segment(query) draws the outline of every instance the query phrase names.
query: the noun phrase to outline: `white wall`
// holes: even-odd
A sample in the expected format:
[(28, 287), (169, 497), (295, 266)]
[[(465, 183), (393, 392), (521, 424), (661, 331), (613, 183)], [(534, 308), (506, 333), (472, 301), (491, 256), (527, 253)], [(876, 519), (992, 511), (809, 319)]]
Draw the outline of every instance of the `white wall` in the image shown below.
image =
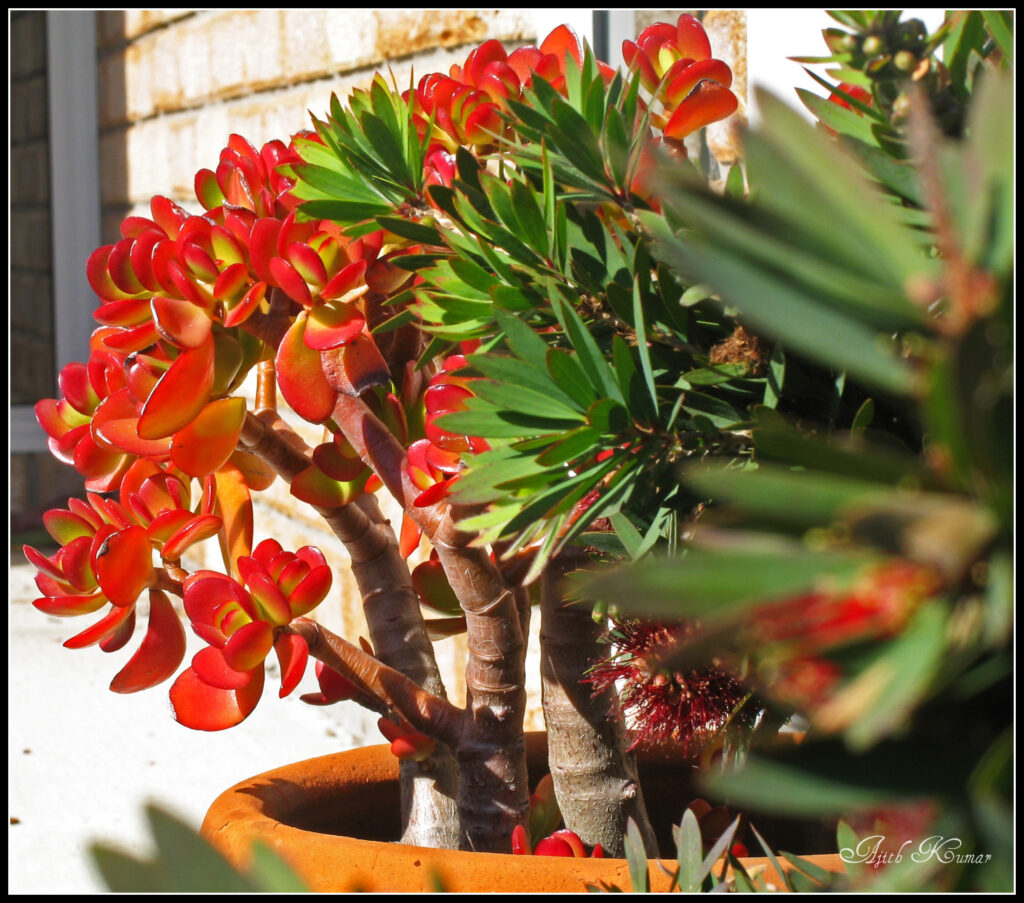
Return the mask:
[[(779, 95), (810, 118), (810, 114), (797, 98), (793, 88), (802, 87), (822, 93), (823, 89), (804, 71), (804, 64), (792, 62), (788, 57), (799, 56), (825, 56), (829, 53), (820, 32), (826, 27), (842, 27), (823, 10), (794, 8), (790, 9), (747, 9), (748, 73), (751, 87), (761, 86)], [(907, 9), (902, 20), (921, 18), (931, 32), (941, 24), (944, 17), (944, 9)], [(751, 91), (750, 120), (752, 125), (757, 124), (759, 113)], [(818, 74), (824, 76), (827, 65), (810, 66)]]

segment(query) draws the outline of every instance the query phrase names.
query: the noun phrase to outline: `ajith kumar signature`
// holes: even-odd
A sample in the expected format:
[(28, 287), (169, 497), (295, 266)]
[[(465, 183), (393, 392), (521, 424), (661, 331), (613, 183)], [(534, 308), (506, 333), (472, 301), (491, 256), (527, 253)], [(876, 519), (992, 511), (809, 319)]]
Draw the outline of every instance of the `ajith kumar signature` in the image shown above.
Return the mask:
[[(907, 853), (913, 862), (926, 862), (933, 859), (945, 864), (983, 864), (991, 861), (991, 854), (983, 853), (958, 853), (963, 844), (959, 838), (954, 837), (946, 838), (939, 835), (935, 835), (920, 841), (915, 849)], [(885, 845), (886, 839), (885, 835), (871, 835), (860, 840), (855, 848), (846, 847), (840, 850), (840, 856), (844, 862), (865, 864), (877, 868), (887, 865), (902, 862), (907, 848), (913, 844), (913, 840), (904, 841), (898, 849)]]

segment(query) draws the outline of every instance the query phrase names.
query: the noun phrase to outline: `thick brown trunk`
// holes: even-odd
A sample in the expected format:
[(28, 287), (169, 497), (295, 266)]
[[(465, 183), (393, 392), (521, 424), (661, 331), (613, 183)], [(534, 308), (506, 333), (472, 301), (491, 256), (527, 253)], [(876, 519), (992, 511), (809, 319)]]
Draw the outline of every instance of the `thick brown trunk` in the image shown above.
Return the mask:
[[(347, 547), (352, 557), (352, 571), (360, 591), (372, 645), (379, 659), (409, 677), (433, 695), (446, 699), (446, 693), (424, 622), (407, 563), (401, 556), (394, 532), (381, 514), (374, 495), (364, 495), (354, 503), (366, 514), (373, 527), (368, 534), (376, 537), (376, 549), (367, 548), (365, 558), (354, 544)], [(402, 797), (402, 842), (413, 845), (451, 849), (458, 848), (460, 831), (456, 799), (458, 784), (458, 765), (448, 746), (440, 744), (428, 761), (422, 763), (403, 761), (400, 768)]]
[(479, 549), (454, 549), (439, 542), (434, 546), (466, 614), (468, 657), (466, 669), (467, 716), (456, 752), (460, 768), (459, 803), (463, 848), (477, 851), (510, 852), (512, 829), (528, 820), (529, 804), (523, 725), (525, 706), (525, 643), (520, 624), (519, 610), (513, 590), (505, 587), (493, 562)]
[[(381, 515), (374, 496), (363, 496), (352, 505), (318, 510), (349, 552), (372, 643), (380, 660), (399, 671), (436, 696), (444, 698), (445, 692), (406, 562), (401, 557), (393, 530)], [(455, 799), (458, 784), (457, 764), (449, 749), (441, 745), (427, 763), (403, 762), (401, 768), (402, 841), (414, 845), (456, 849), (459, 842), (459, 822)], [(310, 463), (296, 439), (268, 414), (269, 423), (251, 415), (242, 434), (244, 448), (261, 455), (285, 480), (290, 480)]]
[(594, 695), (588, 685), (580, 682), (587, 670), (608, 652), (608, 646), (599, 644), (600, 628), (593, 620), (588, 606), (563, 602), (562, 578), (586, 562), (585, 556), (565, 553), (547, 565), (542, 577), (541, 598), (541, 635), (542, 701), (548, 736), (549, 765), (559, 806), (566, 825), (588, 845), (600, 844), (609, 856), (624, 857), (623, 839), (630, 817), (639, 827), (649, 856), (657, 856), (656, 844), (646, 811), (633, 755), (628, 752), (613, 692)]
[(467, 547), (469, 537), (456, 529), (449, 506), (444, 502), (423, 508), (413, 504), (420, 491), (413, 485), (405, 469), (405, 449), (359, 398), (339, 396), (333, 417), (349, 442), (416, 522), (433, 545), (452, 588), (466, 616), (468, 652), (466, 672), (467, 712), (455, 752), (459, 763), (460, 781), (458, 798), (464, 848), (482, 851), (510, 852), (512, 828), (527, 820), (529, 804), (523, 726), (525, 707), (525, 646), (516, 599), (493, 560), (483, 549)]

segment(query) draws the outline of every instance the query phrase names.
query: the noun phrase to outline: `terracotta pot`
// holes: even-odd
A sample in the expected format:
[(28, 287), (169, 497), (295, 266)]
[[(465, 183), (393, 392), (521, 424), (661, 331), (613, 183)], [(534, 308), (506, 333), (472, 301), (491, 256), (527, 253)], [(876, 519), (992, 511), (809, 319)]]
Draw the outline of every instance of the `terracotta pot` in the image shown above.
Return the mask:
[[(578, 859), (448, 851), (394, 844), (399, 832), (398, 763), (385, 744), (294, 763), (243, 781), (219, 796), (207, 813), (200, 832), (233, 862), (245, 868), (252, 841), (258, 838), (277, 850), (315, 892), (375, 891), (408, 892), (443, 890), (455, 892), (585, 892), (588, 885), (614, 885), (628, 891), (631, 886), (626, 859)], [(641, 776), (655, 830), (664, 835), (694, 795), (688, 788), (688, 767), (640, 758)], [(532, 785), (546, 770), (546, 743), (544, 733), (527, 734), (527, 753)], [(656, 861), (648, 863), (653, 890), (668, 890), (670, 880)], [(837, 855), (807, 857), (830, 870), (840, 871), (844, 868)], [(748, 869), (774, 871), (766, 859), (743, 860)], [(665, 869), (674, 870), (675, 861), (662, 860)], [(654, 799), (666, 806), (652, 806)]]

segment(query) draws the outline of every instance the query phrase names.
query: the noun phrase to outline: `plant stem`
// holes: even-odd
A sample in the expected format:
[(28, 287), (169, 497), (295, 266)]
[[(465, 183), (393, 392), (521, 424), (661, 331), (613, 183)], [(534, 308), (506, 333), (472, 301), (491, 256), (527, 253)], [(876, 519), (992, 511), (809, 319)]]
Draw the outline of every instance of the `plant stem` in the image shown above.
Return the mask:
[[(381, 660), (443, 699), (445, 692), (407, 564), (400, 555), (393, 530), (381, 514), (373, 496), (365, 495), (349, 506), (316, 509), (348, 551), (373, 646)], [(449, 749), (440, 746), (427, 765), (404, 761), (401, 766), (402, 838), (404, 843), (451, 849), (458, 845), (458, 817), (454, 802), (457, 784), (457, 764)], [(310, 464), (310, 451), (275, 412), (264, 412), (261, 416), (249, 414), (243, 427), (241, 442), (245, 449), (261, 456), (288, 482)]]
[(481, 851), (509, 852), (513, 827), (526, 821), (529, 806), (523, 723), (525, 708), (525, 645), (516, 598), (487, 551), (467, 546), (471, 537), (458, 531), (446, 502), (419, 508), (414, 503), (419, 492), (406, 473), (404, 448), (358, 397), (340, 395), (333, 416), (351, 446), (376, 473), (433, 544), (449, 582), (466, 616), (468, 655), (466, 670), (467, 714), (455, 753), (459, 762), (460, 779), (458, 799), (463, 835), (461, 847)]
[(379, 701), (386, 710), (394, 709), (415, 729), (450, 745), (459, 737), (462, 711), (446, 700), (429, 693), (409, 678), (380, 661), (374, 656), (339, 636), (317, 622), (307, 618), (298, 618), (286, 629), (304, 638), (312, 656), (342, 674), (359, 688), (362, 693)]
[(541, 579), (541, 659), (542, 701), (548, 736), (548, 759), (556, 795), (567, 828), (575, 831), (586, 844), (600, 844), (609, 856), (624, 857), (623, 840), (630, 817), (638, 826), (649, 856), (657, 856), (657, 846), (646, 812), (634, 757), (626, 751), (625, 735), (613, 691), (594, 694), (580, 679), (608, 650), (597, 642), (601, 631), (590, 615), (589, 606), (566, 603), (562, 585), (564, 576), (587, 562), (585, 554), (569, 550), (559, 555), (546, 566)]
[[(407, 564), (401, 556), (394, 532), (382, 515), (374, 495), (363, 495), (352, 504), (370, 521), (363, 540), (345, 542), (352, 560), (352, 571), (360, 590), (371, 641), (378, 657), (435, 696), (447, 698)], [(459, 839), (459, 821), (455, 801), (458, 783), (457, 763), (447, 746), (439, 746), (427, 763), (401, 762), (403, 843), (439, 848), (457, 848)]]

